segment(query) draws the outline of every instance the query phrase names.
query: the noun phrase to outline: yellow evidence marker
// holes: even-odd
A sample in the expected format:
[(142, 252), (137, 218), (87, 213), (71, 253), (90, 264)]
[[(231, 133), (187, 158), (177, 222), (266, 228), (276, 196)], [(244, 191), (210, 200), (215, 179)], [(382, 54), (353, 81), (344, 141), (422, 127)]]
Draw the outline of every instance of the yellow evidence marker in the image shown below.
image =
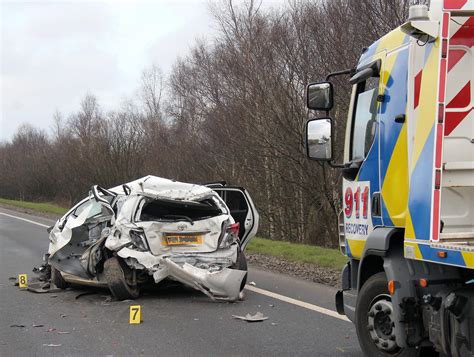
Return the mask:
[(131, 305), (130, 307), (130, 311), (129, 324), (140, 324), (141, 322), (141, 306), (139, 305)]
[(19, 274), (18, 276), (19, 288), (27, 288), (28, 286), (27, 274)]

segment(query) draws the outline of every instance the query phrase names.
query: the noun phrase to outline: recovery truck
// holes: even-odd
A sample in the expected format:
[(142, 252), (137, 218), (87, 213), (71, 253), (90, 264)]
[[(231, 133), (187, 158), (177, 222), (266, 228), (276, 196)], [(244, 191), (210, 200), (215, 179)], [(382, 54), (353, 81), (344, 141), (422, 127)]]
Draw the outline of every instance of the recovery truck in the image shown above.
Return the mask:
[[(343, 208), (339, 217), (339, 244), (348, 261), (342, 272), (342, 288), (336, 295), (336, 309), (355, 324), (360, 345), (365, 356), (419, 356), (437, 354), (445, 356), (474, 356), (474, 96), (474, 0), (431, 0), (430, 6), (414, 5), (410, 9), (408, 21), (384, 36), (363, 51), (355, 68), (329, 74), (325, 82), (309, 84), (307, 88), (307, 105), (309, 109), (327, 112), (324, 117), (309, 120), (306, 124), (306, 153), (310, 159), (324, 161), (342, 170), (343, 192)], [(345, 134), (343, 163), (333, 162), (334, 125), (339, 125), (328, 116), (333, 104), (333, 85), (329, 79), (336, 75), (348, 75), (352, 90)]]

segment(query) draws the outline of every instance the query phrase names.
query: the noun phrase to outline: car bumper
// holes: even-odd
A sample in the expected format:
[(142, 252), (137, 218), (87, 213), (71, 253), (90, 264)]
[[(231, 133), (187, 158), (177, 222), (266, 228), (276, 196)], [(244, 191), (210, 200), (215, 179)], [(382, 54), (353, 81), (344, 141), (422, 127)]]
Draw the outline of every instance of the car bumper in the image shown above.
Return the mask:
[(116, 253), (133, 269), (144, 269), (152, 276), (156, 284), (167, 278), (175, 280), (202, 292), (214, 300), (225, 300), (234, 301), (238, 299), (240, 291), (247, 274), (245, 271), (230, 268), (236, 261), (239, 248), (238, 244), (234, 244), (227, 248), (208, 253), (177, 254), (156, 256), (148, 252), (142, 252), (128, 248), (124, 248)]

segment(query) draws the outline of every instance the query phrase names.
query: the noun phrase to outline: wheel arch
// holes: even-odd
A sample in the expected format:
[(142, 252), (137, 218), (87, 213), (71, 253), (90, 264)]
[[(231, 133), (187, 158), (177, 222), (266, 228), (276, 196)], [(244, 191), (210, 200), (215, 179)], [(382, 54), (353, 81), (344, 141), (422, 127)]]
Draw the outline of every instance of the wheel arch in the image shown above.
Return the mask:
[(366, 241), (358, 269), (357, 290), (359, 292), (364, 283), (372, 276), (380, 272), (384, 272), (384, 258), (387, 254), (387, 252), (397, 244), (401, 244), (403, 241), (403, 229), (393, 227), (389, 228), (385, 227), (380, 227), (371, 232)]

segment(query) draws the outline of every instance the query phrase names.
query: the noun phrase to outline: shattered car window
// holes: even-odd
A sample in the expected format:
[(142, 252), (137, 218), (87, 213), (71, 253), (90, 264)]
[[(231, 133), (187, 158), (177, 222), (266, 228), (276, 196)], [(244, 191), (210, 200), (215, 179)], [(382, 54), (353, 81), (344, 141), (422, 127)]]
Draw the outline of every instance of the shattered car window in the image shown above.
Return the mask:
[(89, 210), (86, 219), (89, 218), (93, 217), (101, 213), (102, 213), (102, 205), (96, 201), (94, 200), (89, 200), (77, 207), (73, 214), (76, 218), (77, 217), (85, 210)]
[(185, 219), (193, 221), (201, 220), (223, 214), (222, 210), (220, 209), (212, 199), (206, 199), (199, 202), (177, 201), (162, 199), (155, 200), (147, 198), (141, 205), (141, 208), (138, 212), (138, 221), (174, 221), (178, 219)]

